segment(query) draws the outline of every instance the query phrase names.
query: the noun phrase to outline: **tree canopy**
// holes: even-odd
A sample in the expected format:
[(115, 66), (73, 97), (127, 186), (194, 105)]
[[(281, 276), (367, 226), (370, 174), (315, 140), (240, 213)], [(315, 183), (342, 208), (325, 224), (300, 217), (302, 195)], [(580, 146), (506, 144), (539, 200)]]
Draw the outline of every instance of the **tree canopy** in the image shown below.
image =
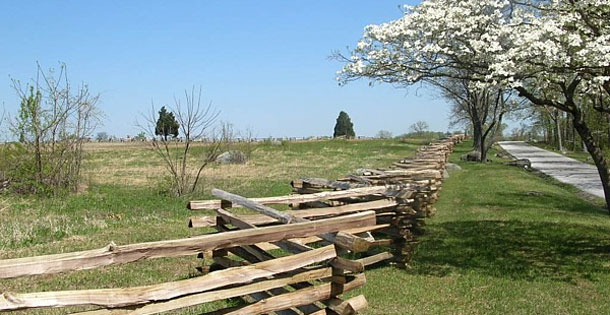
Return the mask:
[(437, 84), (439, 79), (449, 78), (467, 81), (469, 90), (476, 91), (514, 89), (534, 106), (550, 106), (567, 113), (573, 118), (572, 123), (597, 166), (604, 188), (607, 204), (610, 205), (610, 174), (606, 160), (585, 118), (586, 108), (590, 107), (601, 113), (610, 114), (610, 0), (426, 0), (416, 6), (406, 6), (403, 18), (378, 25), (368, 25), (363, 36), (349, 57), (338, 55), (346, 63), (337, 76), (340, 83), (367, 77), (373, 81), (408, 86), (418, 82)]
[(410, 131), (416, 134), (418, 134), (420, 135), (428, 131), (429, 130), (429, 126), (427, 122), (423, 121), (417, 121), (416, 123), (412, 124), (409, 128)]
[(162, 136), (164, 140), (167, 140), (167, 137), (171, 135), (174, 138), (178, 136), (179, 132), (179, 124), (176, 119), (173, 113), (166, 110), (164, 105), (160, 110), (158, 119), (156, 123), (155, 135)]
[(355, 138), (355, 133), (353, 128), (353, 124), (349, 116), (345, 111), (341, 111), (338, 117), (334, 128), (334, 132), (333, 136), (334, 138), (338, 137)]

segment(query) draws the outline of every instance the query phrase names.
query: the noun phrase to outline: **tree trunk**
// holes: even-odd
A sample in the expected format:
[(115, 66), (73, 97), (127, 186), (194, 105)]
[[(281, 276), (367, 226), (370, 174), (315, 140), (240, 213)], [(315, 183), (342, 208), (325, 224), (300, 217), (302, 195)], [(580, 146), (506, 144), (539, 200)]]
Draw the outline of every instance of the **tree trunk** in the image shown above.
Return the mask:
[[(568, 131), (568, 138), (567, 136), (564, 142), (565, 142), (569, 144), (569, 145), (570, 146), (566, 145), (568, 151), (575, 151), (575, 145), (576, 135), (577, 131), (573, 128), (566, 128)], [(570, 126), (570, 119), (569, 114), (566, 123), (566, 125)], [(572, 122), (571, 125), (574, 126), (574, 123), (572, 118)]]
[(561, 132), (560, 121), (560, 117), (561, 119), (559, 112), (556, 112), (555, 121), (557, 130), (557, 134), (558, 148), (560, 152), (564, 152), (564, 150)]
[(578, 133), (582, 139), (597, 168), (603, 187), (607, 209), (610, 213), (610, 175), (608, 165), (602, 151), (594, 139), (591, 131), (587, 125), (579, 109), (576, 109), (573, 113), (573, 120), (572, 120), (574, 128)]
[[(610, 114), (608, 114), (606, 115), (607, 125), (607, 139), (610, 140)], [(610, 142), (606, 142), (608, 143), (609, 146), (610, 144)], [(584, 149), (584, 144), (583, 147)]]
[(542, 115), (543, 125), (544, 139), (545, 143), (552, 144), (554, 144), (556, 139), (555, 129), (552, 124), (552, 119), (550, 118), (547, 120), (544, 115)]
[[(495, 138), (498, 131), (501, 127), (503, 114), (502, 112), (497, 119), (497, 120), (492, 122), (491, 124), (485, 132), (481, 134), (480, 146), (479, 147), (480, 153), (481, 163), (485, 163), (487, 160), (487, 154), (490, 146), (495, 142)], [(491, 139), (489, 144), (487, 143), (487, 139)], [(481, 125), (481, 130), (483, 129)]]
[(477, 121), (473, 121), (473, 141), (474, 141), (473, 145), (473, 149), (476, 150), (480, 150), (482, 143), (482, 133), (483, 135), (481, 123)]
[(480, 151), (480, 162), (483, 163), (487, 161), (486, 155), (487, 156), (488, 147), (486, 144), (485, 138), (481, 138), (479, 149)]
[(35, 139), (35, 161), (36, 165), (37, 181), (42, 184), (42, 161), (41, 146), (41, 142), (40, 137), (37, 133)]

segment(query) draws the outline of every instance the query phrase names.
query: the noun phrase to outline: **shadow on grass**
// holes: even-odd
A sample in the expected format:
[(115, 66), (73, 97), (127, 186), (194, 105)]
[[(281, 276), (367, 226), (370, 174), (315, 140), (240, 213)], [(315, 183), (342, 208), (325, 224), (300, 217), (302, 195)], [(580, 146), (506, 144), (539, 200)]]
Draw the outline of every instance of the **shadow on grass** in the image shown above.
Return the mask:
[(442, 276), (454, 273), (466, 274), (471, 272), (503, 278), (532, 280), (545, 279), (573, 282), (579, 279), (595, 280), (596, 274), (610, 273), (610, 228), (576, 224), (561, 224), (545, 222), (532, 222), (488, 220), (490, 221), (458, 221), (437, 224), (430, 227), (426, 237), (422, 237), (415, 256), (413, 272), (419, 274)]
[(604, 199), (597, 196), (581, 190), (572, 185), (561, 182), (558, 180), (537, 170), (531, 170), (532, 173), (541, 178), (546, 182), (555, 185), (572, 192), (580, 198), (596, 206), (598, 209), (600, 211), (607, 215), (608, 213), (607, 206)]
[(609, 220), (608, 212), (602, 208), (584, 199), (575, 198), (570, 195), (566, 195), (558, 193), (540, 192), (533, 190), (532, 191), (516, 192), (494, 192), (493, 204), (489, 203), (471, 203), (472, 206), (489, 207), (491, 206), (502, 209), (504, 211), (531, 209), (556, 209), (560, 212), (565, 212), (582, 214), (588, 216), (592, 216), (599, 217), (605, 220)]
[(555, 181), (541, 179), (532, 173), (503, 165), (504, 159), (498, 158), (492, 163), (469, 163), (456, 160), (459, 155), (472, 149), (466, 144), (457, 147), (451, 159), (461, 165), (464, 171), (456, 172), (446, 182), (438, 205), (440, 221), (431, 220), (426, 232), (420, 239), (412, 264), (412, 273), (439, 276), (454, 274), (491, 276), (500, 278), (531, 281), (548, 280), (575, 283), (582, 280), (595, 281), (610, 272), (610, 225), (602, 224), (609, 219), (607, 213), (595, 205), (574, 196), (574, 188), (557, 190)]

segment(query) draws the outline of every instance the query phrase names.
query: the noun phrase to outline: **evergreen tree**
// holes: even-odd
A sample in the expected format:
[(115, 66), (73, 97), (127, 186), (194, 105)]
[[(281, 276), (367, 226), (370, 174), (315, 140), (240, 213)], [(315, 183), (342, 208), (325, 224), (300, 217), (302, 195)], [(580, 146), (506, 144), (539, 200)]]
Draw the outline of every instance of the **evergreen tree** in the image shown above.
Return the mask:
[(334, 132), (333, 137), (339, 137), (344, 136), (347, 138), (355, 138), (355, 133), (353, 128), (353, 124), (349, 116), (345, 111), (341, 111), (336, 121), (336, 124), (334, 128)]
[(179, 132), (179, 125), (175, 118), (174, 114), (172, 112), (168, 112), (164, 106), (159, 110), (159, 117), (157, 121), (155, 131), (155, 135), (162, 136), (166, 142), (169, 134), (174, 138), (178, 136)]

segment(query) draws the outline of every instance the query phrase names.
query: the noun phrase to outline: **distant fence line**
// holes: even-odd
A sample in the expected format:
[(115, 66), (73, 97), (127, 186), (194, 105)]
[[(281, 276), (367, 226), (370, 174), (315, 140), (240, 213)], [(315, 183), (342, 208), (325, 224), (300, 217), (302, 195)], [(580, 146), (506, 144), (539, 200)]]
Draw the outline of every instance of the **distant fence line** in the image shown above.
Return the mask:
[[(231, 142), (236, 142), (240, 143), (249, 142), (262, 143), (266, 142), (281, 141), (295, 142), (306, 141), (311, 141), (332, 140), (334, 137), (326, 136), (310, 136), (308, 137), (281, 137), (253, 138), (249, 139), (237, 138), (231, 140)], [(149, 142), (153, 140), (149, 138), (143, 139), (132, 137), (125, 138), (113, 138), (105, 140), (99, 140), (92, 138), (85, 139), (88, 142), (110, 143), (115, 142)], [(212, 143), (215, 140), (208, 138), (198, 138), (191, 141), (198, 142)], [(366, 140), (381, 139), (379, 138), (365, 136), (359, 136), (353, 139), (358, 140)], [(179, 137), (171, 139), (171, 141), (180, 142), (184, 141), (184, 139)]]
[[(292, 142), (319, 141), (337, 139), (346, 139), (343, 137), (334, 138), (330, 136), (308, 136), (304, 137), (276, 137), (254, 138), (246, 139), (237, 137), (231, 140), (231, 142), (243, 143), (248, 142), (260, 143), (277, 141), (281, 142), (285, 141)], [(113, 142), (149, 142), (153, 140), (149, 138), (143, 139), (135, 137), (128, 137), (124, 138), (113, 138), (106, 140), (98, 140), (91, 138), (85, 139), (89, 142), (100, 142), (104, 143)], [(390, 138), (367, 136), (357, 136), (351, 140), (367, 140), (390, 139)], [(213, 139), (207, 138), (198, 138), (192, 140), (195, 142), (201, 142), (208, 143), (213, 142)], [(171, 139), (171, 141), (180, 142), (184, 141), (184, 139), (180, 137)], [(446, 134), (446, 136), (451, 136), (451, 134)]]

